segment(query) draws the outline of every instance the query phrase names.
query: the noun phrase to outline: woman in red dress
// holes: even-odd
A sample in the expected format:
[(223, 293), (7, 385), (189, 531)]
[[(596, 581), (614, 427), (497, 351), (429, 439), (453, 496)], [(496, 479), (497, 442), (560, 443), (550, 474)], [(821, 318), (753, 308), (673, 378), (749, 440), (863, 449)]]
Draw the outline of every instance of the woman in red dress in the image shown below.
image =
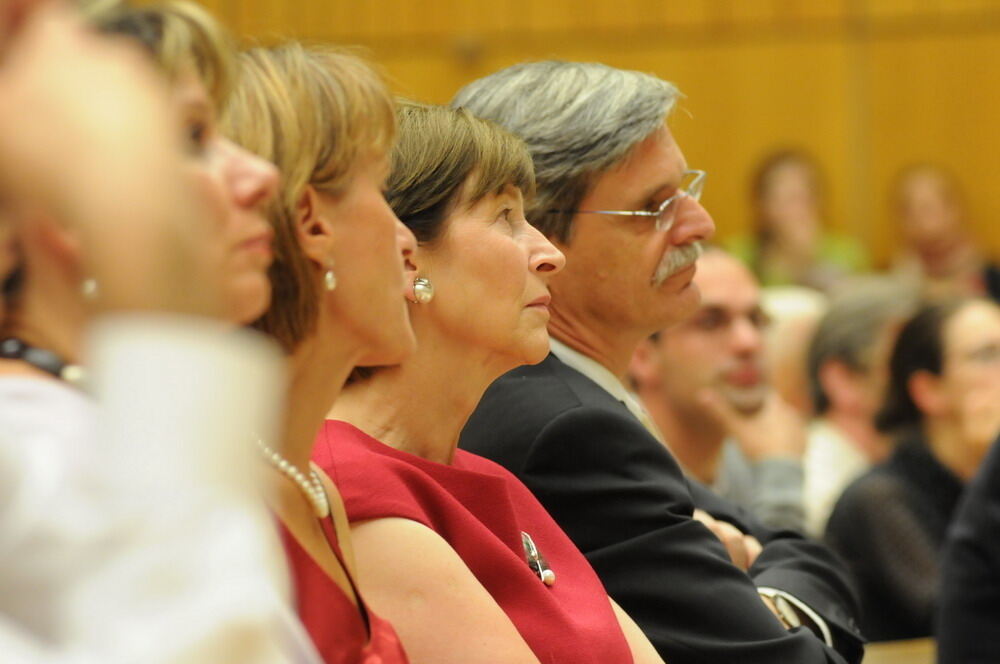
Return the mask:
[(416, 353), (401, 365), (360, 372), (343, 392), (319, 438), (314, 459), (334, 477), (344, 497), (358, 555), (359, 581), (374, 606), (394, 623), (413, 662), (445, 664), (573, 663), (662, 663), (645, 636), (610, 599), (590, 565), (525, 486), (501, 466), (457, 448), (460, 431), (490, 382), (515, 366), (542, 361), (548, 352), (548, 277), (564, 268), (564, 256), (524, 218), (522, 195), (531, 196), (535, 182), (532, 163), (523, 142), (498, 127), (460, 110), (404, 103), (399, 112), (400, 138), (394, 151), (388, 198), (396, 214), (416, 235), (419, 247), (407, 260), (410, 314), (419, 343)]
[(354, 366), (396, 364), (411, 354), (415, 342), (404, 305), (403, 258), (414, 250), (414, 236), (395, 218), (382, 193), (389, 166), (388, 156), (395, 134), (392, 101), (382, 81), (365, 63), (353, 56), (289, 44), (275, 49), (252, 49), (241, 56), (239, 81), (223, 119), (230, 135), (249, 150), (276, 163), (283, 178), (278, 200), (268, 214), (275, 236), (275, 259), (270, 271), (273, 296), (271, 307), (254, 325), (274, 337), (288, 353), (290, 383), (283, 426), (278, 439), (257, 441), (275, 471), (272, 509), (279, 519), (292, 570), (298, 613), (327, 664), (398, 664), (408, 661), (392, 627), (367, 609), (352, 579), (354, 565), (346, 514), (336, 488), (319, 468), (309, 466), (315, 435)]

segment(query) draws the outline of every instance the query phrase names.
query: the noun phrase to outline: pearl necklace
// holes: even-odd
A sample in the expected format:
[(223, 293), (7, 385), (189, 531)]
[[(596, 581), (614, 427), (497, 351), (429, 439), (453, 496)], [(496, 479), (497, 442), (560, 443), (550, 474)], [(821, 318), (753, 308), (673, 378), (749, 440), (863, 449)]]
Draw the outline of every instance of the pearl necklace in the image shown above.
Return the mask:
[(318, 473), (314, 470), (310, 470), (309, 478), (300, 470), (275, 451), (266, 445), (262, 440), (258, 439), (257, 443), (265, 459), (297, 484), (304, 494), (312, 504), (314, 511), (319, 518), (326, 518), (330, 513), (330, 507), (327, 495)]

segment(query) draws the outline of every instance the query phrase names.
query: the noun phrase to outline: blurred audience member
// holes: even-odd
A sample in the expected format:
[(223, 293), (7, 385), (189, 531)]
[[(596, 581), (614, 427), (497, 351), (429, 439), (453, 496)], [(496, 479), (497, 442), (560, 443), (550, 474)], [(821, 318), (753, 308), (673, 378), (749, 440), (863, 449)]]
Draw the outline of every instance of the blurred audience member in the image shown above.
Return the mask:
[(942, 557), (941, 568), (940, 599), (935, 632), (937, 640), (939, 664), (985, 664), (1000, 661), (1000, 632), (996, 629), (1000, 621), (1000, 540), (997, 536), (1000, 531), (1000, 442), (995, 441), (982, 467), (967, 489), (955, 516)]
[(964, 485), (975, 473), (1000, 428), (1000, 307), (986, 299), (961, 299), (925, 306), (902, 327), (892, 353), (885, 401), (875, 419), (879, 430), (893, 434), (897, 446), (889, 459), (866, 473), (847, 488), (835, 506), (827, 526), (826, 539), (851, 564), (862, 595), (864, 633), (874, 641), (930, 636), (932, 619), (940, 585), (939, 563), (941, 546)]
[[(0, 339), (0, 632), (4, 658), (14, 661), (174, 662), (178, 663), (307, 661), (308, 651), (288, 652), (278, 569), (269, 519), (262, 513), (254, 463), (245, 455), (244, 425), (268, 429), (274, 424), (278, 367), (269, 344), (199, 316), (231, 319), (234, 300), (260, 311), (267, 297), (266, 261), (235, 260), (237, 232), (263, 220), (231, 186), (230, 178), (241, 166), (259, 175), (248, 186), (266, 200), (274, 180), (274, 169), (220, 139), (210, 128), (214, 106), (205, 89), (224, 61), (225, 51), (177, 49), (169, 59), (155, 49), (151, 60), (129, 44), (92, 35), (61, 2), (22, 3), (14, 33), (8, 32), (0, 73), (0, 184), (14, 234), (16, 266), (3, 283), (10, 300)], [(173, 5), (153, 11), (166, 38), (191, 47), (208, 27), (197, 8)], [(263, 285), (263, 294), (234, 288), (246, 278)], [(154, 59), (172, 79), (170, 91), (151, 66)], [(201, 158), (203, 151), (232, 157), (218, 162)]]
[(701, 292), (701, 303), (693, 317), (661, 331), (638, 345), (629, 369), (639, 397), (663, 436), (666, 444), (685, 470), (725, 498), (753, 512), (766, 526), (802, 530), (804, 525), (802, 455), (805, 445), (805, 422), (770, 386), (766, 366), (764, 337), (769, 318), (763, 309), (756, 277), (738, 260), (719, 249), (710, 249), (699, 259), (694, 283)]
[(6, 209), (2, 200), (0, 200), (0, 324), (2, 324), (6, 301), (6, 284), (8, 276), (13, 272), (17, 262), (15, 247), (13, 221), (10, 217), (11, 211)]
[(826, 291), (845, 275), (864, 268), (867, 261), (862, 247), (850, 237), (837, 234), (825, 227), (824, 190), (819, 166), (813, 158), (801, 150), (780, 150), (769, 155), (760, 162), (752, 179), (751, 193), (753, 214), (752, 236), (734, 241), (731, 248), (754, 269), (764, 286), (799, 285)]
[(875, 428), (874, 417), (880, 404), (885, 383), (889, 352), (899, 327), (916, 306), (915, 297), (909, 295), (893, 280), (880, 277), (859, 277), (847, 280), (833, 297), (829, 309), (820, 321), (809, 346), (807, 363), (809, 388), (816, 419), (810, 425), (805, 460), (805, 492), (806, 530), (813, 536), (822, 537), (831, 510), (845, 487), (873, 464), (883, 461), (889, 452), (889, 441)]
[(270, 506), (278, 518), (292, 570), (298, 613), (327, 664), (354, 664), (358, 662), (406, 663), (407, 659), (394, 628), (368, 608), (355, 583), (354, 554), (347, 517), (338, 489), (322, 469), (310, 463), (316, 435), (355, 366), (397, 364), (413, 352), (414, 338), (405, 307), (403, 264), (415, 249), (413, 235), (394, 215), (383, 196), (396, 129), (393, 102), (383, 81), (368, 64), (354, 56), (331, 49), (290, 44), (268, 49), (256, 48), (241, 54), (239, 80), (224, 117), (227, 130), (242, 145), (277, 164), (283, 183), (269, 216), (275, 239), (275, 259), (269, 275), (275, 296), (271, 306), (253, 325), (273, 337), (287, 353), (290, 381), (282, 434), (255, 441), (272, 467), (273, 500)]
[(810, 288), (799, 286), (772, 286), (761, 290), (763, 308), (770, 320), (766, 335), (766, 348), (765, 357), (772, 386), (784, 401), (792, 406), (804, 417), (811, 417), (812, 411), (806, 368), (809, 345), (820, 319), (826, 311), (829, 299), (822, 293)]
[(942, 167), (930, 164), (916, 164), (903, 169), (896, 177), (892, 192), (892, 203), (902, 244), (896, 260), (896, 271), (901, 277), (921, 290), (925, 296), (934, 297), (952, 295), (988, 295), (1000, 301), (1000, 267), (988, 262), (976, 245), (968, 226), (966, 202), (958, 180)]

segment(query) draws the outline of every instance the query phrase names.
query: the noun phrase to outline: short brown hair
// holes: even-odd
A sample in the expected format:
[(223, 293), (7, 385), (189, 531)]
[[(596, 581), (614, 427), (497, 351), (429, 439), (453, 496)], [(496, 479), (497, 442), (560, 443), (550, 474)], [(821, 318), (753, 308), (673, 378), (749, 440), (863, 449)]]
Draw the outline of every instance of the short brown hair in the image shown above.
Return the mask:
[[(518, 187), (528, 201), (534, 194), (535, 182), (532, 160), (523, 141), (494, 123), (474, 117), (468, 110), (421, 104), (401, 99), (397, 108), (399, 136), (392, 157), (392, 167), (385, 197), (396, 215), (413, 233), (419, 244), (433, 243), (440, 235), (450, 214), (462, 200), (470, 207), (490, 193), (498, 193), (510, 184)], [(355, 383), (369, 378), (378, 367), (355, 367), (347, 382)]]
[(269, 209), (269, 219), (275, 231), (275, 259), (269, 271), (273, 292), (271, 308), (253, 325), (274, 337), (288, 352), (313, 331), (318, 316), (319, 272), (299, 246), (295, 223), (295, 208), (307, 186), (338, 196), (349, 184), (355, 164), (362, 158), (387, 152), (395, 137), (394, 105), (383, 80), (363, 59), (344, 51), (290, 43), (274, 48), (255, 48), (241, 54), (238, 82), (222, 117), (225, 132), (247, 149), (274, 163), (282, 174), (280, 193)]
[(534, 195), (535, 182), (532, 160), (523, 141), (490, 121), (479, 119), (466, 110), (401, 101), (398, 108), (399, 138), (393, 151), (392, 168), (388, 184), (387, 200), (397, 216), (414, 234), (419, 243), (432, 242), (439, 236), (446, 218), (461, 199), (473, 205), (488, 194), (497, 193), (510, 184), (518, 187), (528, 200)]

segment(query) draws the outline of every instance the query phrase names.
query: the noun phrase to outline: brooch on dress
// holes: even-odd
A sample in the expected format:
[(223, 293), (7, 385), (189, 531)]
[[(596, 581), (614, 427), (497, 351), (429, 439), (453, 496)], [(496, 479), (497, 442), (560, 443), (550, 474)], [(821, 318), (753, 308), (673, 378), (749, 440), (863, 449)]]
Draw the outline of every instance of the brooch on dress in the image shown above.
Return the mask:
[(552, 586), (555, 582), (556, 576), (553, 570), (549, 567), (547, 562), (541, 554), (529, 534), (521, 531), (522, 542), (529, 567), (540, 579), (546, 586)]

